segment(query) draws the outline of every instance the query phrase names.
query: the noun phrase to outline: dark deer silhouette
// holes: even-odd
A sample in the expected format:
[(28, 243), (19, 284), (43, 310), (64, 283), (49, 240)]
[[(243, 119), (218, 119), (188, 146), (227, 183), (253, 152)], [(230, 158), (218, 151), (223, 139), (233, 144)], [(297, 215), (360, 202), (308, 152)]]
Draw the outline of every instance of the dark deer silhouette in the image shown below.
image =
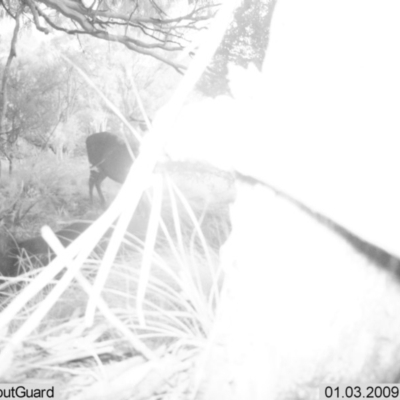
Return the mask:
[[(105, 199), (101, 189), (101, 182), (107, 177), (121, 184), (124, 182), (132, 164), (133, 160), (126, 144), (117, 136), (108, 132), (99, 132), (91, 135), (87, 137), (86, 142), (87, 152), (90, 165), (89, 192), (91, 204), (93, 201), (93, 187), (96, 187), (99, 196), (102, 204), (105, 205)], [(138, 153), (138, 147), (131, 146), (133, 155), (136, 157)]]
[[(47, 265), (55, 255), (45, 240), (40, 236), (22, 241), (17, 242), (9, 235), (4, 241), (2, 254), (0, 254), (0, 274), (9, 277), (15, 277), (22, 273), (20, 260), (26, 258), (35, 258), (40, 259), (42, 265)], [(91, 225), (92, 221), (78, 221), (55, 233), (57, 237), (64, 246), (67, 246)]]

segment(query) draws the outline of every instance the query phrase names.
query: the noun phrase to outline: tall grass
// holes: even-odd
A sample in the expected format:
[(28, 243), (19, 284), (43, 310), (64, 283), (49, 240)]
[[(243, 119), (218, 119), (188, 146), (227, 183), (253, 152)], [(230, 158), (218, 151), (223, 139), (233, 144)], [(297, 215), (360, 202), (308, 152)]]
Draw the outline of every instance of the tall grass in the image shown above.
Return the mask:
[(19, 239), (39, 234), (40, 228), (44, 223), (55, 229), (59, 228), (57, 221), (66, 221), (83, 216), (88, 210), (89, 204), (87, 200), (87, 182), (89, 174), (87, 160), (83, 158), (72, 159), (68, 158), (62, 161), (57, 160), (51, 153), (43, 152), (38, 155), (27, 159), (17, 165), (12, 176), (4, 176), (1, 181), (0, 192), (0, 201), (2, 205), (2, 210), (8, 210), (2, 222)]

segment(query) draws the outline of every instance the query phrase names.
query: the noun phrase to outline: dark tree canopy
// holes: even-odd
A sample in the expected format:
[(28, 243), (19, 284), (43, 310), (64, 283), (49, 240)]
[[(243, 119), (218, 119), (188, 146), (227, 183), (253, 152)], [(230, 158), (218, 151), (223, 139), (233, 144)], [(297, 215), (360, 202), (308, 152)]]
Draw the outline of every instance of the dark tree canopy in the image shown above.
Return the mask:
[(265, 57), (269, 34), (269, 30), (271, 18), (276, 0), (243, 0), (241, 6), (236, 9), (234, 19), (214, 57), (212, 64), (204, 74), (201, 81), (198, 86), (203, 93), (209, 96), (216, 96), (225, 93), (229, 93), (229, 84), (227, 76), (228, 70), (228, 64), (231, 62), (245, 68), (251, 63), (255, 64), (258, 69), (261, 69)]
[(168, 54), (184, 49), (188, 41), (187, 36), (194, 30), (203, 29), (207, 20), (214, 16), (217, 7), (212, 0), (195, 0), (188, 3), (177, 0), (163, 0), (155, 2), (154, 0), (23, 0), (0, 0), (0, 6), (13, 18), (20, 12), (29, 17), (39, 30), (46, 33), (53, 29), (76, 35), (90, 35), (99, 39), (121, 43), (131, 50), (154, 57), (182, 71), (182, 66), (174, 62)]

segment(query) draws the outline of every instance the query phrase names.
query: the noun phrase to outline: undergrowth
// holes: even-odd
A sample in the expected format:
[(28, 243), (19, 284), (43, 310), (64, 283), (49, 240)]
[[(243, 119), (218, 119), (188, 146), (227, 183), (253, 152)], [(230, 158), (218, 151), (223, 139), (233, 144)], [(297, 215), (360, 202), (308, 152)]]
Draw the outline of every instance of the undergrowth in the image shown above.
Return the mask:
[(70, 158), (60, 161), (50, 154), (44, 152), (37, 156), (26, 160), (17, 165), (12, 175), (6, 175), (2, 177), (0, 187), (0, 203), (4, 212), (2, 220), (3, 226), (10, 230), (18, 239), (24, 239), (38, 234), (41, 226), (48, 225), (54, 229), (59, 229), (60, 223), (81, 218), (89, 209), (87, 184), (89, 173), (87, 158)]

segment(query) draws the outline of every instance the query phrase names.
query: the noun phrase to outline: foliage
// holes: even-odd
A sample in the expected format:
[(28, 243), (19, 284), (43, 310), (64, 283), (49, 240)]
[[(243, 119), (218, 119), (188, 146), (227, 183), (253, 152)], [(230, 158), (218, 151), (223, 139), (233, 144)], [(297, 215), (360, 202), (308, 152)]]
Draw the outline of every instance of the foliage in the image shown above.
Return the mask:
[[(106, 130), (117, 132), (121, 130), (121, 122), (77, 72), (61, 55), (62, 54), (70, 60), (90, 77), (96, 86), (122, 113), (130, 121), (144, 120), (136, 102), (133, 85), (136, 86), (146, 110), (150, 118), (167, 99), (179, 76), (165, 65), (153, 59), (130, 52), (118, 44), (102, 42), (90, 37), (85, 37), (78, 43), (74, 37), (59, 34), (46, 37), (35, 29), (24, 24), (21, 30), (18, 48), (18, 55), (13, 64), (7, 86), (8, 98), (4, 123), (8, 131), (16, 132), (16, 136), (39, 149), (51, 149), (60, 156), (66, 153), (73, 154), (76, 148), (81, 155), (84, 148), (84, 136), (97, 131)], [(5, 27), (3, 31), (5, 40), (0, 44), (0, 59), (6, 58), (11, 31)], [(21, 142), (17, 141), (8, 151), (15, 159), (21, 156), (19, 149)]]

